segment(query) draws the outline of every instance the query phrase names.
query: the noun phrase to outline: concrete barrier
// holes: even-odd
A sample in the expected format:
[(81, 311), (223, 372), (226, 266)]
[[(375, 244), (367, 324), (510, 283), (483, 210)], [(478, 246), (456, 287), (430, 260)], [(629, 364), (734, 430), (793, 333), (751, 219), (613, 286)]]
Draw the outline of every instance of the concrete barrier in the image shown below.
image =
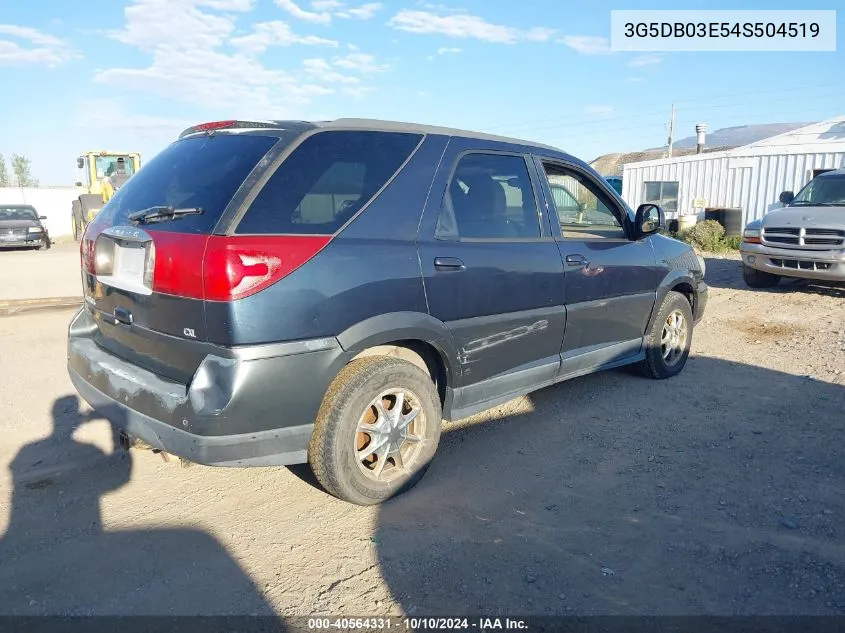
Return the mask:
[(20, 188), (5, 187), (0, 189), (0, 206), (7, 204), (25, 204), (33, 206), (39, 214), (47, 217), (45, 224), (52, 240), (72, 237), (71, 206), (73, 200), (77, 198), (81, 190), (74, 187), (54, 187)]

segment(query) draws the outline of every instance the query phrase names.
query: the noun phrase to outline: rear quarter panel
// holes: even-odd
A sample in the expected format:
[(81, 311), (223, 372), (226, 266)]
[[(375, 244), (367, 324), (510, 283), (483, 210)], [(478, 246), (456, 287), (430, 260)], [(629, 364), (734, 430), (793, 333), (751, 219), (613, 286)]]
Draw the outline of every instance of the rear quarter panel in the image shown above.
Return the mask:
[(291, 274), (258, 294), (230, 303), (208, 302), (206, 312), (208, 341), (224, 345), (246, 345), (287, 341), (338, 335), (358, 323), (385, 313), (398, 312), (427, 313), (427, 306), (416, 248), (416, 241), (420, 220), (433, 178), (448, 140), (445, 136), (429, 135), (406, 165), (381, 194), (374, 200), (316, 256)]

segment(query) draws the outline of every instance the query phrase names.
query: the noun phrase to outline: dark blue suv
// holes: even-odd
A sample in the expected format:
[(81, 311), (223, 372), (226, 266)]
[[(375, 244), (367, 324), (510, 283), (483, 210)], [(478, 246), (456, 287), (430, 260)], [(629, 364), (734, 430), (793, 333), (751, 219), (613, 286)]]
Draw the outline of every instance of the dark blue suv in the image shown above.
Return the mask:
[(456, 420), (565, 379), (632, 363), (659, 380), (678, 374), (686, 363), (695, 324), (701, 319), (707, 299), (703, 262), (687, 245), (659, 234), (664, 221), (659, 207), (645, 204), (634, 213), (604, 180), (585, 163), (549, 146), (464, 131), (395, 122), (344, 119), (327, 122), (214, 122), (191, 127), (131, 179), (89, 224), (81, 244), (85, 304), (69, 326), (68, 369), (78, 392), (119, 429), (124, 446), (144, 445), (195, 463), (224, 466), (263, 466), (308, 463), (327, 492), (359, 505), (380, 502), (418, 482), (436, 452), (443, 419)]

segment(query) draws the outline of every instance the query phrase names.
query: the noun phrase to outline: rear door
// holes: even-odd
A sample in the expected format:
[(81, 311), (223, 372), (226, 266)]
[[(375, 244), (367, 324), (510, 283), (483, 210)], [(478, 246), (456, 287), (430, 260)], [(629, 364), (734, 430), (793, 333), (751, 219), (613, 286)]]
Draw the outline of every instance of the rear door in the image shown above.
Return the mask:
[(463, 384), (454, 407), (469, 406), (518, 389), (553, 379), (559, 367), (559, 352), (566, 316), (562, 304), (562, 263), (547, 222), (538, 205), (536, 176), (524, 154), (510, 151), (479, 151), (461, 139), (453, 139), (446, 151), (425, 212), (419, 251), (430, 313), (449, 327), (459, 349)]
[[(205, 354), (201, 342), (206, 340), (203, 261), (207, 243), (225, 210), (265, 155), (286, 143), (280, 136), (218, 133), (184, 138), (172, 144), (155, 157), (120, 189), (89, 226), (81, 244), (85, 301), (97, 320), (96, 342), (103, 348), (160, 375), (182, 382), (188, 381)], [(177, 216), (132, 220), (129, 216), (147, 210), (150, 214), (163, 207), (178, 209)]]
[(640, 351), (646, 326), (654, 305), (657, 288), (662, 277), (649, 237), (632, 239), (633, 219), (624, 205), (605, 182), (580, 165), (561, 161), (536, 158), (536, 164), (543, 180), (542, 187), (551, 212), (552, 228), (564, 267), (564, 299), (567, 311), (567, 322), (562, 348), (562, 374), (575, 373), (626, 358)]

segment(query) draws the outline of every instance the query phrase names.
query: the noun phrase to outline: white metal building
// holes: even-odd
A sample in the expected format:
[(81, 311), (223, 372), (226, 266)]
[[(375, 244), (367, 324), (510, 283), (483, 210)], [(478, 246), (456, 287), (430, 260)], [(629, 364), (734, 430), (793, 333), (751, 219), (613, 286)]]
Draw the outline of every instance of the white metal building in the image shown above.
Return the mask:
[(633, 209), (645, 202), (660, 203), (669, 219), (692, 214), (703, 220), (705, 209), (742, 209), (742, 224), (761, 217), (771, 210), (783, 206), (777, 201), (781, 192), (789, 190), (796, 192), (820, 172), (845, 167), (845, 115), (814, 124), (727, 151), (698, 154), (626, 164), (623, 168), (623, 197)]

